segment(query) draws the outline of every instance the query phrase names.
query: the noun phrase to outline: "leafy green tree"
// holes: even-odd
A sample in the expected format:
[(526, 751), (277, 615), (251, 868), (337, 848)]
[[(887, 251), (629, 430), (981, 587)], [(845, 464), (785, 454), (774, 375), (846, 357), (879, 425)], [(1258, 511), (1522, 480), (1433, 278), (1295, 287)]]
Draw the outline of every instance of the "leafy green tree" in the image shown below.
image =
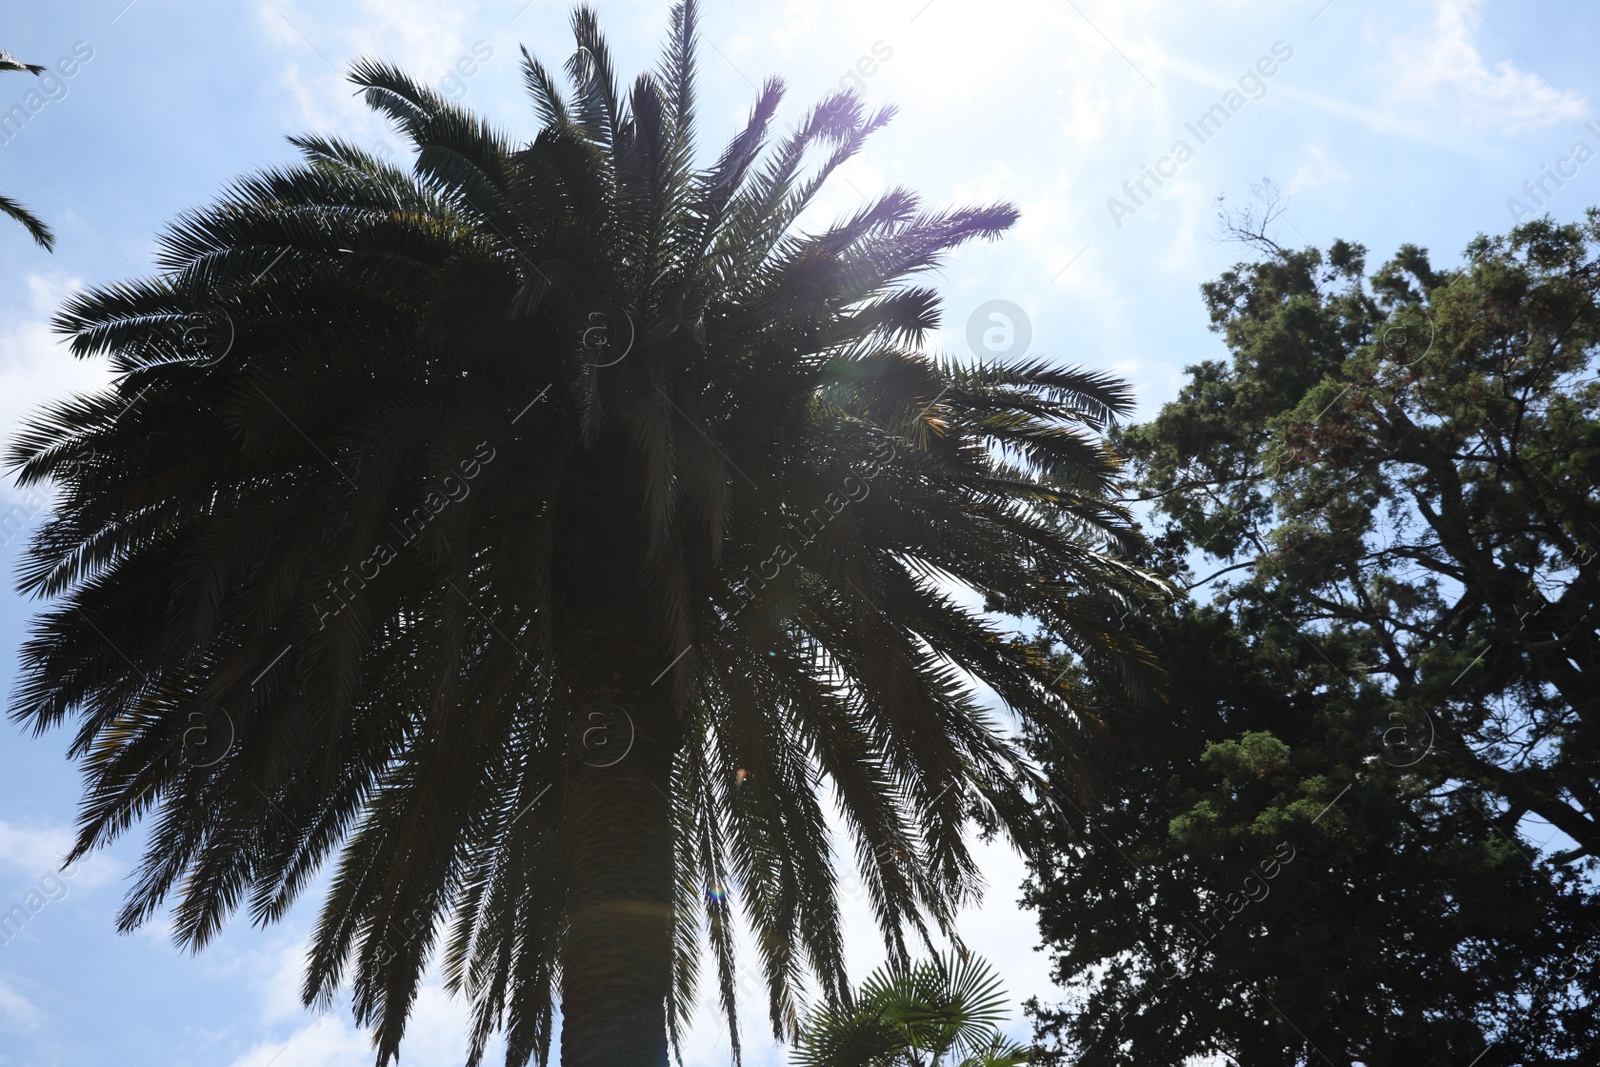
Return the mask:
[[(1087, 667), (1079, 677), (1118, 742), (1105, 758), (1101, 801), (1051, 817), (1054, 847), (1038, 854), (1030, 894), (1074, 1001), (1033, 1010), (1054, 1054), (1087, 1064), (1170, 1062), (1216, 1053), (1243, 1063), (1571, 1064), (1593, 1062), (1600, 1039), (1593, 1017), (1600, 924), (1592, 880), (1597, 858), (1596, 623), (1600, 391), (1595, 378), (1600, 214), (1581, 225), (1526, 224), (1505, 237), (1475, 239), (1461, 268), (1441, 272), (1412, 246), (1367, 278), (1362, 248), (1338, 242), (1325, 252), (1261, 246), (1267, 255), (1203, 287), (1213, 320), (1235, 357), (1190, 368), (1191, 381), (1155, 420), (1118, 435), (1137, 475), (1130, 492), (1153, 508), (1148, 560), (1192, 592), (1174, 613), (1134, 612), (1123, 621), (1166, 665), (1165, 704), (1128, 701)], [(1081, 759), (1043, 738), (1036, 748), (1050, 773), (1077, 774)]]
[(1006, 1039), (996, 1025), (1006, 1017), (1006, 996), (999, 978), (985, 961), (973, 956), (951, 956), (916, 962), (892, 961), (871, 974), (852, 1003), (823, 1006), (806, 1016), (801, 1025), (794, 1060), (797, 1067), (1019, 1067), (1028, 1061), (1025, 1048)]
[(1397, 701), (1437, 732), (1435, 750), (1455, 774), (1503, 798), (1502, 829), (1532, 812), (1572, 841), (1567, 861), (1600, 853), (1600, 504), (1600, 385), (1595, 358), (1600, 336), (1600, 212), (1583, 225), (1527, 224), (1500, 238), (1477, 238), (1460, 270), (1435, 271), (1423, 250), (1408, 245), (1364, 285), (1364, 249), (1338, 242), (1327, 251), (1280, 252), (1204, 287), (1213, 322), (1235, 354), (1233, 368), (1213, 361), (1191, 369), (1192, 381), (1159, 418), (1123, 437), (1166, 524), (1156, 540), (1171, 562), (1197, 549), (1244, 573), (1226, 594), (1250, 605), (1252, 627), (1329, 626), (1361, 643), (1361, 669), (1385, 681)]
[[(1222, 607), (1192, 605), (1152, 623), (1146, 639), (1167, 666), (1169, 703), (1126, 701), (1108, 687), (1099, 710), (1116, 739), (1099, 772), (1104, 790), (1095, 804), (1059, 809), (1025, 895), (1055, 956), (1054, 977), (1069, 991), (1064, 1003), (1030, 1003), (1045, 1061), (1093, 1067), (1185, 1062), (1189, 1057), (1225, 1056), (1225, 1062), (1303, 1067), (1322, 1063), (1458, 1067), (1482, 1055), (1483, 1066), (1591, 1063), (1600, 1038), (1594, 1019), (1600, 910), (1579, 874), (1538, 859), (1538, 837), (1501, 831), (1483, 816), (1493, 798), (1450, 777), (1419, 731), (1379, 682), (1347, 673), (1351, 648), (1329, 634), (1261, 636)], [(1048, 773), (1059, 773), (1047, 743), (1038, 750)]]
[(59, 510), (32, 542), (21, 582), (48, 601), (27, 644), (13, 713), (38, 731), (72, 718), (87, 781), (77, 856), (150, 819), (149, 845), (118, 922), (131, 929), (171, 900), (177, 941), (198, 949), (241, 904), (262, 924), (281, 917), (325, 862), (333, 873), (311, 944), (304, 998), (324, 1002), (345, 982), (382, 1063), (394, 1058), (428, 960), (472, 1006), (471, 1063), (503, 1028), (512, 1064), (547, 1060), (558, 1003), (563, 1064), (662, 1065), (693, 1001), (706, 939), (735, 1043), (733, 933), (737, 911), (753, 930), (776, 1033), (793, 1028), (796, 984), (809, 971), (829, 998), (847, 992), (826, 796), (837, 803), (892, 956), (951, 920), (980, 882), (963, 836), (972, 816), (1024, 843), (1036, 835), (1033, 768), (972, 692), (973, 677), (1065, 746), (1092, 729), (1044, 659), (950, 595), (946, 581), (998, 593), (1102, 666), (1128, 658), (1110, 606), (1144, 580), (1117, 557), (1129, 520), (1110, 500), (1119, 467), (1099, 433), (1130, 401), (1117, 379), (1035, 361), (969, 368), (924, 352), (939, 300), (916, 280), (964, 242), (997, 237), (1017, 216), (1009, 206), (931, 210), (900, 189), (813, 233), (794, 225), (826, 178), (890, 118), (842, 92), (807, 113), (792, 136), (767, 144), (783, 85), (767, 82), (744, 129), (706, 166), (695, 157), (695, 6), (678, 4), (661, 68), (621, 90), (592, 12), (577, 10), (570, 94), (531, 56), (522, 68), (542, 129), (523, 145), (388, 66), (363, 61), (351, 78), (416, 149), (409, 172), (333, 137), (296, 137), (303, 161), (240, 179), (217, 205), (183, 216), (160, 241), (160, 275), (75, 297), (57, 320), (80, 356), (109, 356), (117, 384), (50, 409), (23, 431), (10, 452), (23, 483), (60, 482)]

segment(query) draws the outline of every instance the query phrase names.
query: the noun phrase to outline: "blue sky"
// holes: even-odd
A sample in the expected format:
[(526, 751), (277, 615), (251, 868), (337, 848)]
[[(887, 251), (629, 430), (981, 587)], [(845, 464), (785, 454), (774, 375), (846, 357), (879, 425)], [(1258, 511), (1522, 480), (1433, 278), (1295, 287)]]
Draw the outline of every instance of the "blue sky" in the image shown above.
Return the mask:
[[(1419, 243), (1450, 264), (1473, 234), (1508, 229), (1519, 201), (1568, 221), (1600, 199), (1600, 163), (1572, 156), (1576, 141), (1596, 150), (1600, 8), (1574, 1), (1517, 5), (1505, 0), (1296, 0), (1274, 3), (1131, 0), (873, 0), (709, 0), (704, 6), (700, 127), (704, 137), (731, 137), (764, 77), (781, 73), (791, 86), (785, 119), (839, 84), (857, 84), (870, 105), (897, 105), (899, 118), (836, 177), (819, 215), (844, 214), (872, 194), (902, 184), (937, 204), (1003, 199), (1017, 203), (1023, 219), (1004, 241), (960, 250), (944, 270), (943, 352), (970, 355), (969, 323), (1001, 347), (1028, 333), (1027, 351), (1125, 374), (1137, 387), (1142, 416), (1173, 395), (1186, 364), (1224, 354), (1207, 327), (1197, 287), (1242, 256), (1216, 238), (1215, 197), (1246, 202), (1251, 184), (1270, 177), (1292, 197), (1273, 236), (1291, 246), (1343, 238), (1368, 245), (1373, 267), (1403, 242)], [(155, 234), (174, 214), (212, 199), (232, 176), (291, 158), (285, 135), (332, 130), (377, 148), (398, 141), (354, 99), (340, 72), (358, 55), (386, 56), (522, 137), (535, 131), (517, 73), (519, 43), (555, 66), (572, 51), (564, 3), (398, 0), (89, 1), (11, 6), (0, 47), (56, 70), (51, 80), (0, 74), (0, 191), (25, 201), (57, 229), (59, 248), (47, 256), (7, 221), (0, 231), (0, 420), (8, 430), (41, 401), (106, 382), (102, 366), (72, 361), (47, 326), (66, 293), (149, 271)], [(172, 948), (163, 920), (125, 937), (112, 924), (138, 833), (59, 880), (52, 875), (75, 818), (79, 782), (59, 733), (37, 740), (0, 723), (0, 916), (21, 905), (27, 922), (0, 935), (0, 1067), (99, 1064), (317, 1067), (364, 1062), (368, 1046), (340, 1009), (319, 1020), (298, 1008), (300, 946), (313, 914), (307, 903), (268, 931), (236, 924), (198, 957)], [(999, 846), (983, 852), (991, 892), (962, 922), (967, 942), (999, 964), (1016, 998), (1052, 995), (1031, 915), (1015, 906), (1022, 866)], [(654, 62), (666, 23), (666, 1), (606, 0), (599, 7), (623, 73)], [(463, 1012), (432, 984), (421, 999), (402, 1062), (430, 1067), (460, 1062)], [(0, 596), (0, 671), (8, 690), (31, 606), (9, 592)], [(723, 1028), (707, 1013), (685, 1050), (689, 1065), (727, 1063)], [(863, 907), (853, 901), (852, 958), (863, 975), (882, 955)], [(24, 502), (0, 549), (8, 574), (33, 509)], [(780, 1062), (758, 1026), (746, 1024), (751, 1063)], [(1028, 326), (986, 317), (996, 299), (1020, 309)], [(1522, 190), (1544, 179), (1540, 205)]]

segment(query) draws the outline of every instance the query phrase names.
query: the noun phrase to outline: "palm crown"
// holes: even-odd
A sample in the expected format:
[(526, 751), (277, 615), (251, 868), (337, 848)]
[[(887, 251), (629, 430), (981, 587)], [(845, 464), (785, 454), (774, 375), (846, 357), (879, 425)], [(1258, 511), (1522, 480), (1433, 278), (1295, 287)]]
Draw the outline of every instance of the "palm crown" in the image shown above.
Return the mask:
[(309, 955), (306, 1000), (327, 1000), (348, 980), (358, 1020), (373, 1026), (380, 1064), (395, 1054), (427, 961), (472, 1002), (472, 1062), (501, 1028), (513, 1063), (547, 1059), (559, 1003), (563, 1063), (660, 1063), (695, 993), (705, 943), (732, 1023), (735, 912), (750, 924), (778, 1031), (790, 1031), (808, 971), (829, 999), (847, 998), (827, 805), (841, 817), (892, 952), (950, 922), (980, 882), (962, 837), (969, 816), (1026, 842), (1040, 781), (973, 693), (973, 677), (1041, 728), (1074, 737), (1093, 730), (1033, 644), (959, 603), (953, 587), (978, 589), (1099, 661), (1127, 652), (1109, 620), (1136, 575), (1115, 560), (1125, 517), (1105, 500), (1117, 467), (1096, 431), (1129, 403), (1115, 379), (1035, 361), (971, 367), (921, 354), (939, 303), (912, 280), (965, 240), (994, 237), (1016, 218), (1009, 206), (931, 212), (897, 189), (819, 233), (795, 227), (825, 178), (890, 117), (840, 93), (808, 113), (792, 136), (766, 144), (782, 84), (766, 84), (743, 131), (708, 165), (693, 158), (695, 5), (678, 5), (661, 69), (620, 93), (593, 14), (578, 10), (570, 96), (526, 53), (523, 72), (543, 128), (524, 146), (382, 63), (360, 62), (351, 77), (416, 147), (409, 173), (335, 138), (295, 138), (304, 161), (239, 180), (216, 206), (181, 217), (161, 240), (158, 276), (77, 296), (58, 318), (79, 356), (109, 355), (116, 386), (45, 411), (12, 444), (22, 482), (59, 481), (58, 512), (31, 543), (22, 584), (49, 601), (26, 648), (14, 714), (40, 730), (74, 715), (87, 792), (76, 856), (149, 816), (154, 830), (119, 923), (132, 928), (172, 897), (179, 942), (199, 947), (241, 903), (258, 923), (280, 917), (328, 859), (334, 866)]

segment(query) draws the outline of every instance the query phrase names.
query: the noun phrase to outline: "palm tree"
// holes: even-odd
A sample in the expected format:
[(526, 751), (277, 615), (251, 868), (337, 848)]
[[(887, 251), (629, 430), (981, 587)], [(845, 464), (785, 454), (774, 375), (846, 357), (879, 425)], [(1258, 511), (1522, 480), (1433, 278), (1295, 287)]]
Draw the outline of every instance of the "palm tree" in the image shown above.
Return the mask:
[(807, 1016), (801, 1025), (795, 1067), (1020, 1067), (1027, 1062), (1027, 1049), (1006, 1039), (995, 1025), (1005, 1018), (1006, 996), (990, 965), (978, 958), (952, 955), (911, 964), (892, 960), (869, 976), (852, 1005), (825, 1005)]
[(816, 233), (795, 226), (824, 180), (890, 118), (844, 93), (811, 110), (793, 136), (765, 145), (783, 86), (767, 82), (745, 127), (709, 166), (695, 161), (695, 6), (678, 4), (661, 68), (620, 92), (593, 13), (576, 11), (571, 96), (526, 52), (523, 73), (543, 128), (523, 146), (388, 65), (360, 61), (350, 77), (416, 148), (409, 172), (334, 137), (296, 137), (303, 161), (238, 180), (215, 206), (182, 216), (161, 239), (158, 276), (74, 297), (57, 319), (79, 356), (109, 356), (117, 384), (43, 412), (10, 450), (22, 483), (58, 482), (58, 510), (29, 546), (22, 587), (49, 600), (26, 643), (13, 714), (39, 731), (74, 716), (87, 785), (76, 857), (149, 817), (152, 836), (118, 924), (134, 928), (171, 898), (179, 943), (202, 947), (241, 904), (262, 924), (280, 918), (324, 862), (334, 866), (309, 952), (305, 999), (325, 1003), (347, 981), (382, 1064), (394, 1057), (428, 960), (472, 1006), (471, 1063), (501, 1029), (513, 1064), (547, 1060), (559, 1004), (563, 1064), (661, 1065), (692, 1004), (707, 942), (732, 1027), (735, 916), (751, 925), (776, 1032), (792, 1032), (797, 986), (809, 972), (832, 998), (846, 993), (828, 802), (844, 822), (892, 953), (950, 923), (980, 882), (962, 835), (972, 816), (1027, 843), (1042, 781), (973, 693), (977, 678), (1038, 729), (1087, 739), (1095, 729), (1030, 641), (959, 601), (956, 587), (982, 591), (1102, 662), (1126, 653), (1109, 621), (1134, 574), (1115, 559), (1127, 517), (1105, 500), (1118, 468), (1098, 432), (1130, 399), (1116, 379), (1033, 360), (974, 368), (921, 351), (939, 316), (936, 293), (911, 283), (964, 241), (998, 236), (1017, 216), (1009, 206), (933, 211), (896, 189)]
[(0, 71), (7, 71), (28, 72), (38, 76), (42, 75), (48, 68), (43, 65), (26, 63), (19, 60), (6, 50), (0, 50)]
[[(8, 216), (20, 223), (47, 252), (53, 250), (55, 237), (46, 224), (19, 202), (0, 194), (0, 213)], [(40, 65), (22, 63), (5, 50), (0, 50), (0, 71), (24, 71), (39, 75), (47, 68)]]
[(9, 197), (0, 194), (0, 212), (19, 222), (25, 228), (38, 244), (48, 251), (53, 250), (55, 237), (46, 224), (21, 203)]

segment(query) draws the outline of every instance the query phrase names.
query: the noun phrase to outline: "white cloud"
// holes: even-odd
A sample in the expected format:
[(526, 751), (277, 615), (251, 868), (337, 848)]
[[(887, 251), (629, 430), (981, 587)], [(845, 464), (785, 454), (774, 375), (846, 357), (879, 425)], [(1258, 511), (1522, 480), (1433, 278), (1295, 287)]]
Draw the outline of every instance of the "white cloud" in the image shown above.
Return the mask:
[(1179, 220), (1158, 262), (1158, 266), (1167, 273), (1191, 276), (1200, 268), (1201, 258), (1200, 239), (1206, 231), (1215, 228), (1215, 199), (1196, 182), (1182, 178), (1172, 183), (1173, 187), (1169, 195), (1177, 209)]
[(787, 56), (791, 47), (815, 31), (819, 23), (820, 11), (817, 0), (785, 0), (782, 15), (773, 21), (772, 29), (767, 33), (768, 39)]
[(1329, 185), (1350, 181), (1351, 173), (1340, 162), (1325, 143), (1319, 141), (1311, 144), (1305, 149), (1302, 161), (1286, 184), (1285, 191), (1291, 197), (1303, 192), (1308, 192)]
[(64, 827), (33, 829), (23, 827), (0, 819), (0, 863), (4, 863), (21, 873), (33, 877), (57, 870), (64, 855), (71, 848), (72, 833)]
[[(1538, 72), (1505, 58), (1490, 68), (1473, 39), (1484, 27), (1484, 16), (1467, 0), (1433, 0), (1435, 8), (1432, 32), (1395, 42), (1390, 53), (1400, 72), (1394, 95), (1401, 104), (1427, 104), (1448, 112), (1454, 120), (1511, 134), (1542, 128), (1561, 121), (1583, 118), (1589, 108), (1579, 93), (1555, 88)], [(1486, 31), (1499, 37), (1499, 32), (1490, 25)], [(1532, 67), (1519, 52), (1520, 61)]]
[(362, 0), (356, 12), (343, 5), (328, 8), (285, 0), (264, 0), (258, 10), (259, 22), (278, 42), (315, 59), (321, 74), (342, 79), (342, 65), (357, 56), (381, 57), (411, 71), (418, 78), (432, 82), (445, 73), (451, 63), (468, 48), (467, 27), (474, 22), (476, 4), (438, 4), (427, 0)]
[(1081, 146), (1094, 145), (1102, 139), (1115, 105), (1108, 85), (1104, 80), (1087, 83), (1079, 81), (1055, 91), (1057, 96), (1066, 98), (1066, 103), (1060, 115), (1059, 123), (1062, 134), (1069, 143)]
[[(373, 1059), (370, 1041), (345, 1019), (329, 1014), (306, 1023), (284, 1039), (259, 1042), (231, 1062), (229, 1067), (268, 1067), (274, 1063), (282, 1067), (330, 1067), (369, 1062)], [(407, 1055), (408, 1065), (413, 1059)]]
[(339, 123), (325, 107), (326, 99), (325, 94), (319, 90), (325, 87), (306, 75), (299, 62), (290, 62), (285, 65), (278, 82), (286, 91), (292, 106), (288, 110), (290, 119), (299, 125), (311, 130), (325, 130), (337, 127)]
[(29, 1000), (0, 978), (0, 1017), (19, 1030), (30, 1031), (36, 1028), (42, 1016), (42, 1012)]
[[(0, 867), (10, 868), (10, 873), (32, 881), (60, 872), (61, 861), (71, 848), (75, 836), (69, 828), (60, 826), (35, 828), (26, 827), (0, 819)], [(61, 875), (70, 887), (92, 888), (106, 883), (116, 878), (118, 867), (109, 857), (94, 854), (80, 861)]]
[[(258, 973), (256, 1005), (258, 1026), (246, 1032), (274, 1031), (292, 1025), (287, 1035), (270, 1040), (259, 1040), (232, 1061), (229, 1067), (264, 1067), (278, 1057), (276, 1067), (320, 1067), (369, 1062), (373, 1056), (370, 1035), (354, 1025), (346, 997), (340, 996), (331, 1010), (315, 1016), (302, 1005), (300, 994), (306, 967), (306, 930), (275, 938), (276, 947), (263, 953), (252, 953), (245, 964)], [(448, 995), (435, 969), (425, 976), (410, 1014), (402, 1047), (402, 1062), (409, 1067), (458, 1067), (465, 1057), (470, 1011), (465, 1000)], [(486, 1060), (498, 1060), (494, 1043)]]
[(272, 965), (272, 969), (264, 984), (264, 993), (259, 1003), (263, 1020), (270, 1023), (279, 1023), (303, 1018), (306, 1012), (300, 996), (307, 962), (307, 947), (299, 940), (280, 949)]
[[(1299, 73), (1292, 60), (1283, 65), (1278, 74), (1267, 80), (1267, 92), (1258, 102), (1252, 101), (1250, 106), (1282, 114), (1298, 107), (1309, 107), (1355, 124), (1374, 133), (1437, 146), (1460, 148), (1460, 140), (1407, 114), (1397, 113), (1393, 107), (1382, 107), (1350, 100), (1340, 95), (1307, 88), (1294, 80)], [(1235, 88), (1243, 71), (1228, 71), (1192, 62), (1172, 53), (1160, 55), (1160, 72), (1219, 95)], [(1181, 109), (1171, 117), (1174, 135), (1182, 136), (1181, 124), (1212, 103), (1215, 99), (1191, 100), (1192, 109)]]
[[(279, 81), (286, 93), (283, 119), (293, 130), (332, 131), (373, 147), (386, 142), (398, 149), (398, 139), (385, 121), (366, 106), (344, 76), (350, 64), (358, 58), (375, 58), (395, 65), (418, 81), (453, 98), (471, 91), (474, 82), (491, 63), (511, 67), (515, 53), (508, 36), (489, 42), (468, 31), (476, 20), (476, 4), (440, 4), (425, 0), (363, 0), (354, 11), (344, 6), (323, 7), (286, 0), (261, 0), (257, 20), (286, 56)], [(466, 56), (475, 75), (462, 81), (446, 83), (454, 64)]]

